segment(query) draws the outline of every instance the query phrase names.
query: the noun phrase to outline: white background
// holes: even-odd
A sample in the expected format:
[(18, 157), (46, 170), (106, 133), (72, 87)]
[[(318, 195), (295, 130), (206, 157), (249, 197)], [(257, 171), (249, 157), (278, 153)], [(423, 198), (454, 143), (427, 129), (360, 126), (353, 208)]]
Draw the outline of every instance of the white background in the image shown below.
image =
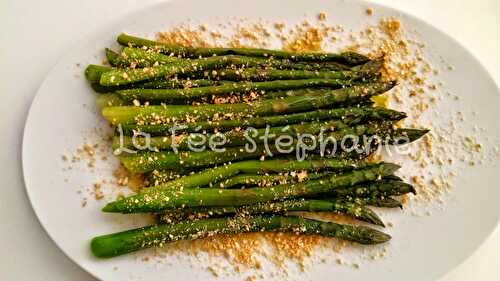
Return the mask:
[[(32, 99), (45, 75), (56, 62), (77, 40), (96, 29), (102, 24), (136, 9), (159, 2), (161, 0), (92, 0), (80, 1), (58, 0), (32, 1), (20, 0), (0, 0), (0, 87), (0, 144), (1, 178), (0, 191), (0, 280), (31, 281), (54, 281), (65, 280), (86, 281), (94, 279), (65, 257), (49, 238), (38, 222), (29, 204), (24, 188), (21, 165), (21, 147), (23, 126)], [(379, 0), (374, 2), (388, 5), (414, 15), (430, 23), (454, 37), (476, 55), (500, 85), (500, 1), (494, 0)], [(484, 245), (464, 263), (439, 281), (496, 281), (500, 275), (500, 226)], [(58, 109), (55, 101), (54, 110)]]

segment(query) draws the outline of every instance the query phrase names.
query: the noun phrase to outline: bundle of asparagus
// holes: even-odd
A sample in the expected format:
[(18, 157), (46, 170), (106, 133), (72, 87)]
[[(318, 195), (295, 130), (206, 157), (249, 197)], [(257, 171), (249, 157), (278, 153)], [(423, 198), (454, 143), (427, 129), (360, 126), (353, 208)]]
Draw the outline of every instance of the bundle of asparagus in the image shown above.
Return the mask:
[(383, 58), (372, 59), (356, 53), (303, 53), (247, 48), (194, 48), (170, 45), (122, 34), (117, 41), (125, 47), (118, 53), (106, 48), (106, 56), (111, 66), (88, 65), (85, 74), (93, 89), (102, 94), (96, 99), (103, 116), (118, 129), (112, 144), (123, 166), (132, 173), (144, 173), (148, 179), (146, 186), (136, 194), (107, 204), (102, 211), (120, 213), (153, 213), (159, 222), (155, 225), (97, 237), (91, 241), (92, 252), (98, 257), (111, 257), (183, 239), (195, 239), (223, 233), (275, 231), (315, 234), (344, 239), (364, 244), (374, 244), (388, 241), (390, 236), (370, 227), (340, 224), (305, 218), (293, 212), (333, 212), (378, 226), (385, 226), (377, 214), (366, 206), (394, 208), (403, 206), (395, 197), (416, 191), (393, 173), (400, 167), (391, 163), (374, 163), (366, 158), (382, 145), (397, 145), (414, 141), (429, 131), (422, 129), (395, 128), (395, 124), (406, 117), (405, 113), (373, 105), (372, 97), (385, 93), (396, 85), (395, 81), (383, 81), (380, 76)]

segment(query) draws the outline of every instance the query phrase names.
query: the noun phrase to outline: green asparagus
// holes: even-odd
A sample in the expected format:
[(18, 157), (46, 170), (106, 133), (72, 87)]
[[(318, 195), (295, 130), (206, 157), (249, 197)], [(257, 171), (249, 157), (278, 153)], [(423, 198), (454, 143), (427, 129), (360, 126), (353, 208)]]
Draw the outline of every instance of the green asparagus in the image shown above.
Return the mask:
[(142, 49), (126, 47), (118, 54), (106, 48), (106, 53), (108, 60), (112, 66), (129, 67), (147, 67), (154, 66), (160, 64), (178, 63), (180, 59), (176, 57), (165, 55), (157, 52), (151, 49)]
[(400, 166), (389, 163), (381, 163), (341, 174), (337, 174), (316, 180), (311, 180), (300, 183), (292, 184), (277, 185), (272, 188), (261, 187), (246, 189), (213, 189), (207, 188), (175, 190), (161, 188), (157, 188), (149, 192), (130, 196), (107, 204), (103, 209), (104, 212), (135, 213), (140, 212), (159, 212), (164, 210), (185, 207), (220, 206), (239, 206), (271, 201), (291, 199), (307, 196), (312, 196), (333, 191), (338, 188), (354, 186), (361, 183), (378, 179), (386, 175), (393, 174)]
[[(120, 54), (112, 53), (110, 54), (115, 64), (124, 67), (149, 67), (163, 64), (179, 62), (179, 58), (168, 55), (161, 54), (158, 50), (149, 48), (144, 49), (125, 47)], [(333, 62), (296, 62), (288, 60), (268, 60), (264, 61), (258, 58), (259, 59), (253, 60), (255, 65), (263, 65), (267, 69), (271, 68), (280, 70), (285, 69), (311, 71), (330, 71), (355, 70), (360, 69), (362, 65), (353, 67), (351, 67)], [(196, 76), (205, 74), (202, 72), (190, 74)]]
[(304, 199), (290, 200), (275, 202), (267, 202), (237, 207), (233, 206), (191, 208), (179, 209), (172, 211), (168, 211), (160, 215), (160, 220), (164, 222), (169, 222), (172, 218), (181, 219), (185, 219), (191, 216), (198, 218), (205, 218), (217, 216), (224, 216), (238, 214), (251, 215), (272, 213), (273, 214), (298, 211), (313, 212), (332, 212), (349, 216), (359, 220), (381, 226), (384, 226), (384, 224), (377, 214), (368, 208), (358, 204), (335, 199), (326, 200)]
[[(235, 128), (246, 128), (250, 127), (257, 128), (262, 128), (268, 126), (276, 126), (294, 124), (305, 122), (319, 121), (329, 119), (353, 120), (357, 123), (370, 120), (383, 121), (381, 120), (397, 121), (406, 118), (406, 113), (380, 107), (367, 108), (363, 107), (350, 107), (346, 108), (340, 108), (319, 110), (292, 114), (236, 119), (213, 121), (202, 121), (191, 123), (168, 124), (158, 125), (136, 125), (124, 124), (121, 126), (122, 134), (131, 135), (134, 131), (148, 133), (154, 135), (164, 135), (172, 133), (169, 130), (176, 125), (176, 132), (202, 132), (206, 130), (211, 131), (215, 129), (219, 131), (226, 131)], [(116, 106), (121, 104), (116, 103)]]
[[(103, 86), (98, 83), (91, 83), (91, 87), (98, 93), (112, 93), (120, 90), (124, 90), (133, 88), (142, 89), (177, 89), (181, 88), (202, 87), (220, 85), (224, 83), (230, 83), (230, 81), (225, 81), (219, 80), (219, 81), (203, 79), (196, 79), (192, 80), (188, 79), (173, 79), (163, 80), (153, 80), (151, 81), (119, 86)], [(127, 102), (123, 102), (128, 105), (132, 104), (131, 102)]]
[(341, 198), (374, 198), (381, 197), (398, 196), (410, 193), (416, 194), (415, 188), (411, 185), (404, 182), (397, 180), (386, 179), (378, 181), (358, 185), (353, 188), (339, 188), (327, 193), (329, 196), (333, 196)]
[[(308, 159), (301, 161), (293, 159), (274, 159), (261, 161), (259, 160), (248, 160), (225, 165), (215, 168), (210, 168), (194, 174), (188, 175), (166, 182), (160, 186), (147, 188), (142, 191), (143, 193), (154, 192), (165, 189), (181, 190), (185, 188), (190, 188), (207, 186), (211, 186), (218, 182), (241, 173), (244, 174), (259, 174), (289, 172), (298, 170), (311, 171), (321, 171), (325, 170), (334, 171), (343, 171), (362, 168), (370, 165), (364, 160), (339, 159), (331, 158), (319, 158), (317, 159)], [(165, 175), (166, 171), (157, 171), (153, 173), (152, 181), (158, 180), (162, 181), (162, 175)], [(153, 174), (157, 174), (156, 178)]]
[(106, 107), (102, 109), (102, 113), (105, 118), (114, 125), (121, 124), (133, 124), (140, 120), (144, 124), (154, 123), (158, 124), (173, 120), (185, 120), (186, 116), (194, 117), (198, 121), (207, 120), (219, 115), (234, 118), (238, 115), (243, 118), (259, 116), (276, 115), (301, 112), (328, 107), (331, 107), (350, 100), (360, 100), (384, 93), (394, 87), (395, 82), (379, 82), (362, 85), (358, 85), (347, 88), (328, 91), (321, 95), (307, 95), (290, 97), (277, 100), (263, 100), (252, 103), (224, 104), (207, 104), (195, 106), (181, 105), (152, 106), (142, 107), (131, 106), (111, 107)]
[(317, 179), (326, 176), (329, 172), (318, 172), (311, 174), (307, 174), (301, 171), (298, 172), (294, 171), (286, 174), (266, 175), (261, 175), (245, 174), (237, 175), (226, 180), (222, 181), (215, 185), (215, 187), (222, 188), (230, 188), (242, 186), (245, 187), (260, 186), (258, 187), (271, 186), (278, 184), (293, 183), (300, 182), (306, 180)]
[(218, 218), (194, 221), (181, 222), (177, 224), (164, 224), (154, 225), (93, 238), (91, 242), (91, 251), (98, 258), (109, 258), (147, 248), (161, 246), (167, 243), (182, 240), (189, 240), (202, 238), (219, 234), (231, 234), (247, 232), (275, 231), (309, 234), (316, 234), (328, 237), (333, 237), (363, 244), (377, 244), (389, 241), (391, 237), (384, 233), (367, 227), (344, 225), (331, 222), (324, 222), (293, 216), (277, 216), (259, 217), (231, 218)]
[(370, 60), (367, 57), (353, 52), (346, 52), (337, 54), (329, 53), (301, 53), (284, 51), (249, 48), (195, 48), (176, 45), (172, 45), (140, 38), (124, 34), (120, 34), (117, 39), (117, 42), (125, 46), (144, 46), (156, 49), (166, 54), (174, 54), (186, 57), (191, 57), (195, 58), (200, 57), (210, 57), (216, 55), (220, 56), (225, 55), (239, 55), (253, 57), (257, 57), (281, 59), (288, 59), (294, 61), (311, 61), (322, 62), (327, 61), (336, 62), (348, 65), (357, 65), (365, 63)]
[(256, 92), (265, 94), (267, 91), (295, 89), (317, 87), (326, 87), (339, 88), (351, 86), (353, 84), (351, 80), (339, 79), (304, 79), (302, 80), (283, 80), (259, 82), (250, 82), (228, 83), (222, 85), (181, 89), (130, 89), (117, 91), (121, 98), (129, 101), (134, 100), (156, 102), (170, 102), (189, 101), (208, 97), (221, 96), (229, 94)]
[(100, 80), (103, 74), (105, 73), (113, 70), (113, 68), (105, 66), (89, 64), (85, 70), (85, 76), (88, 81), (92, 83), (99, 83)]
[(349, 196), (349, 197), (341, 198), (342, 200), (362, 205), (367, 205), (376, 207), (391, 208), (402, 208), (402, 203), (395, 199), (390, 197), (381, 196), (363, 197), (359, 198), (357, 197), (353, 197)]

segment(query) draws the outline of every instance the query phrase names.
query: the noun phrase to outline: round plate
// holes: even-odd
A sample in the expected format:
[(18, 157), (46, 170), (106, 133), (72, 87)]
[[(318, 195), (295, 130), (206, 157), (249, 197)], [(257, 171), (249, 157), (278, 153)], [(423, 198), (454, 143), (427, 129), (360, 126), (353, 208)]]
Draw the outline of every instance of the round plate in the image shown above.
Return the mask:
[[(73, 48), (51, 71), (40, 88), (30, 110), (25, 129), (23, 144), (23, 166), (27, 192), (33, 207), (41, 223), (54, 241), (68, 257), (97, 278), (105, 280), (171, 280), (174, 275), (177, 280), (207, 280), (215, 278), (202, 265), (195, 267), (184, 259), (176, 257), (161, 265), (142, 262), (133, 254), (103, 261), (95, 258), (89, 252), (89, 241), (94, 236), (127, 228), (130, 217), (100, 213), (105, 200), (88, 200), (88, 205), (82, 209), (82, 195), (76, 192), (83, 187), (90, 187), (104, 174), (110, 174), (113, 165), (98, 164), (97, 173), (76, 166), (71, 170), (67, 170), (68, 164), (61, 160), (60, 156), (82, 144), (82, 135), (88, 135), (97, 127), (106, 126), (94, 107), (95, 97), (83, 76), (83, 67), (89, 63), (100, 63), (103, 48), (115, 44), (114, 39), (121, 31), (143, 36), (152, 34), (189, 19), (208, 23), (236, 17), (277, 21), (294, 24), (304, 19), (304, 12), (309, 18), (326, 11), (329, 20), (357, 31), (370, 21), (374, 23), (382, 17), (393, 16), (401, 19), (404, 25), (415, 30), (430, 51), (436, 63), (443, 60), (454, 66), (454, 70), (440, 77), (449, 92), (460, 97), (460, 103), (470, 111), (478, 111), (473, 120), (486, 133), (490, 141), (498, 143), (500, 131), (497, 115), (500, 96), (494, 82), (477, 60), (454, 40), (422, 21), (390, 8), (358, 1), (329, 0), (287, 1), (286, 5), (281, 1), (257, 0), (253, 1), (213, 0), (209, 1), (181, 1), (156, 5), (134, 13), (99, 29)], [(426, 217), (411, 216), (408, 211), (387, 215), (396, 226), (386, 230), (393, 235), (388, 257), (376, 261), (363, 263), (359, 269), (346, 266), (338, 266), (333, 258), (313, 266), (304, 273), (297, 273), (299, 278), (318, 280), (333, 275), (339, 280), (434, 280), (460, 263), (479, 246), (496, 226), (500, 215), (500, 191), (495, 184), (498, 174), (494, 165), (477, 165), (460, 171), (445, 209)], [(457, 105), (444, 103), (444, 107), (433, 122), (447, 122), (446, 109)], [(369, 18), (365, 14), (368, 7), (374, 8), (376, 14)], [(244, 279), (235, 274), (217, 279)]]

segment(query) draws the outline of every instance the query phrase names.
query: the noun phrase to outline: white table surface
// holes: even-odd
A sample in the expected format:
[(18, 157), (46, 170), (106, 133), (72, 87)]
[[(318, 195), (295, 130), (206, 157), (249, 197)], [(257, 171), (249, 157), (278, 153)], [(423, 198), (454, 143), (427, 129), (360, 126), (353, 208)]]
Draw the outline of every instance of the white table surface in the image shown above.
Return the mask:
[[(76, 40), (98, 28), (101, 24), (141, 7), (159, 2), (161, 0), (88, 0), (84, 1), (58, 0), (32, 1), (20, 0), (1, 0), (0, 5), (0, 24), (2, 31), (0, 35), (0, 126), (3, 130), (0, 136), (0, 158), (2, 170), (1, 176), (0, 217), (0, 280), (31, 281), (56, 281), (63, 280), (86, 281), (94, 279), (66, 257), (49, 238), (40, 225), (27, 199), (22, 178), (21, 159), (22, 132), (27, 112), (39, 85), (48, 71)], [(475, 54), (500, 85), (500, 0), (379, 0), (375, 2), (388, 5), (410, 13), (430, 23), (454, 37)], [(492, 236), (469, 258), (461, 265), (439, 281), (499, 281), (500, 271), (500, 226)]]

